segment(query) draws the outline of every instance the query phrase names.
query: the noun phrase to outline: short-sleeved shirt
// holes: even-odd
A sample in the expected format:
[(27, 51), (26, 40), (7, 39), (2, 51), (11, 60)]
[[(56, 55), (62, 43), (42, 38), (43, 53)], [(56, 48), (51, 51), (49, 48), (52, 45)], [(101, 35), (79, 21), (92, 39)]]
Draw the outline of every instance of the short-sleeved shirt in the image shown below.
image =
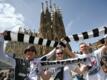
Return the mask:
[[(72, 75), (71, 70), (74, 71), (76, 67), (76, 64), (72, 64), (74, 65), (71, 65), (67, 66), (69, 65), (64, 66), (63, 71), (63, 80), (72, 80)], [(53, 72), (52, 77), (53, 78), (54, 78), (58, 75), (56, 74), (61, 70), (57, 70), (60, 68), (57, 67), (55, 68), (50, 68), (49, 70), (52, 74)]]
[[(91, 75), (88, 74), (96, 68), (98, 68), (99, 64), (97, 60), (97, 58), (94, 52), (92, 53), (79, 55), (75, 55), (78, 57), (87, 57), (87, 60), (83, 63), (81, 64), (84, 65), (91, 66), (91, 69), (84, 74), (84, 78), (87, 80), (95, 80), (96, 79), (97, 80), (98, 79), (97, 74)], [(81, 67), (80, 66), (80, 68), (81, 68)]]
[(55, 50), (54, 48), (52, 51), (45, 55), (39, 58), (36, 58), (30, 61), (30, 68), (28, 76), (29, 80), (40, 80), (40, 75), (43, 70), (41, 65), (40, 62), (42, 61), (46, 61), (48, 59), (54, 54)]
[[(102, 47), (97, 50), (96, 50), (92, 53), (88, 55), (85, 56), (91, 56), (91, 55), (95, 57), (96, 65), (96, 66), (92, 68), (92, 69), (96, 67), (98, 68), (99, 66), (99, 71), (97, 73), (93, 75), (89, 75), (89, 73), (88, 71), (86, 75), (85, 73), (85, 78), (88, 80), (96, 80), (94, 79), (99, 80), (103, 80), (103, 79), (105, 76), (103, 78), (102, 73), (102, 72), (100, 64), (101, 57), (102, 49), (106, 46), (104, 46)], [(89, 66), (90, 62), (91, 61), (86, 61), (86, 65), (87, 63)], [(92, 64), (92, 63), (91, 62), (91, 64)], [(103, 72), (103, 74), (104, 74), (104, 73)], [(104, 80), (105, 80), (105, 79), (104, 78)]]
[(35, 59), (31, 61), (30, 62), (30, 71), (29, 76), (30, 80), (39, 80), (40, 76), (39, 77), (41, 70), (42, 72), (42, 69), (40, 63), (41, 60), (38, 58), (36, 59)]
[(104, 46), (99, 49), (95, 51), (95, 56), (96, 54), (97, 59), (100, 69), (99, 73), (98, 71), (98, 76), (100, 80), (107, 80), (107, 73), (105, 73), (102, 69), (100, 64), (101, 58), (102, 49), (106, 46)]

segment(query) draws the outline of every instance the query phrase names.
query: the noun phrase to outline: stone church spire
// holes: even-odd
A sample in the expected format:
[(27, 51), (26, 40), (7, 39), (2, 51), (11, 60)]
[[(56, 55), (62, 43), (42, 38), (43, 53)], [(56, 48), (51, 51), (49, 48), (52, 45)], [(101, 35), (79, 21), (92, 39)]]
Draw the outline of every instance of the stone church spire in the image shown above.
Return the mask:
[(54, 38), (55, 40), (59, 40), (63, 37), (66, 36), (64, 25), (61, 13), (59, 9), (57, 7), (56, 9), (56, 4), (54, 4), (54, 8), (53, 17), (52, 15), (53, 19), (53, 22), (52, 20), (53, 24), (53, 28)]
[[(53, 32), (52, 34), (51, 24), (52, 26), (51, 21), (51, 13), (49, 9), (48, 2), (49, 1), (45, 1), (45, 10), (41, 12), (40, 21), (40, 26), (39, 33), (39, 37), (46, 38), (52, 40), (53, 38), (52, 39), (53, 35), (52, 36)], [(44, 47), (40, 46), (40, 51), (41, 49), (40, 53), (46, 53), (50, 51), (48, 50), (52, 50), (51, 49), (44, 46), (42, 46)], [(44, 4), (43, 2), (42, 4)], [(44, 10), (44, 7), (43, 8)]]
[[(40, 32), (39, 36), (41, 37), (45, 36), (43, 35), (44, 33), (42, 32), (45, 32), (44, 30), (45, 30), (46, 19), (45, 16), (44, 7), (44, 3), (42, 1), (42, 9), (40, 17), (40, 27), (39, 32)], [(42, 33), (43, 33), (42, 35), (41, 33)]]
[[(45, 4), (46, 4), (46, 8), (44, 12), (43, 10), (41, 13), (40, 22), (40, 30), (39, 28), (40, 35), (43, 39), (44, 38), (52, 39), (52, 33), (50, 25), (51, 27), (51, 14), (48, 7), (48, 1), (46, 1)], [(43, 2), (42, 5), (43, 7)]]
[(46, 18), (46, 24), (45, 22), (46, 26), (45, 24), (47, 30), (47, 34), (46, 32), (47, 35), (46, 38), (51, 39), (52, 39), (52, 33), (51, 24), (52, 26), (51, 21), (51, 13), (49, 9), (48, 2), (47, 0), (46, 3), (46, 14), (45, 12)]

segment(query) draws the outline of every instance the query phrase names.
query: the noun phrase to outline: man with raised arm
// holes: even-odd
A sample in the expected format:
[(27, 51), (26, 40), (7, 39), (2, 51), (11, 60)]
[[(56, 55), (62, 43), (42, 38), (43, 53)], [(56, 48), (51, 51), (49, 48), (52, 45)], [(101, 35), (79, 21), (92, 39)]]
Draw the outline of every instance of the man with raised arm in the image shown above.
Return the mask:
[[(81, 43), (80, 46), (80, 54), (73, 53), (76, 55), (73, 57), (83, 57), (81, 56), (87, 57), (87, 61), (83, 63), (80, 63), (79, 65), (79, 69), (81, 72), (80, 76), (81, 75), (85, 78), (83, 79), (90, 80), (105, 80), (107, 79), (102, 79), (105, 77), (101, 76), (101, 67), (100, 63), (101, 59), (101, 55), (104, 50), (107, 51), (107, 45), (105, 40), (105, 45), (98, 49), (99, 50), (91, 51), (90, 53), (90, 47), (85, 43)], [(72, 57), (73, 52), (71, 51), (66, 47), (66, 51), (69, 56)]]
[[(54, 48), (52, 51), (45, 55), (39, 58), (35, 58), (35, 57), (37, 54), (36, 48), (32, 45), (30, 46), (29, 46), (25, 49), (24, 53), (27, 61), (28, 59), (30, 62), (30, 67), (28, 76), (28, 80), (40, 80), (40, 75), (42, 78), (42, 75), (44, 79), (45, 74), (44, 76), (44, 71), (41, 67), (40, 61), (41, 62), (42, 61), (46, 61), (48, 59), (54, 54), (55, 50)], [(46, 76), (45, 78), (47, 78)]]

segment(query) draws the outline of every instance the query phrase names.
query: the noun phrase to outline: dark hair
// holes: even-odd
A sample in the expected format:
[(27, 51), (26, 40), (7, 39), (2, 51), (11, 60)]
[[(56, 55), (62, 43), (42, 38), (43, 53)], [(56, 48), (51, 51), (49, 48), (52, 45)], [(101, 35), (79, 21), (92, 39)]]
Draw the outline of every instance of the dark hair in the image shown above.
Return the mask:
[(83, 42), (78, 45), (84, 45), (82, 44), (86, 45), (88, 45), (84, 42)]
[(26, 52), (31, 51), (36, 53), (37, 52), (35, 46), (31, 45), (29, 46), (24, 50), (24, 54), (26, 54)]

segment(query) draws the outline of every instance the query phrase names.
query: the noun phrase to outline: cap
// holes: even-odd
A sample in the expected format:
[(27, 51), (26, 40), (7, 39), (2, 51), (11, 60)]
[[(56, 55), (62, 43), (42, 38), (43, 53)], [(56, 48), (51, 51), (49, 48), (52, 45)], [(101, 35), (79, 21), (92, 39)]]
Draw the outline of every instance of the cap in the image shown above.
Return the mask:
[(35, 46), (31, 45), (29, 46), (24, 50), (24, 54), (26, 54), (27, 51), (32, 51), (36, 53), (36, 49)]

